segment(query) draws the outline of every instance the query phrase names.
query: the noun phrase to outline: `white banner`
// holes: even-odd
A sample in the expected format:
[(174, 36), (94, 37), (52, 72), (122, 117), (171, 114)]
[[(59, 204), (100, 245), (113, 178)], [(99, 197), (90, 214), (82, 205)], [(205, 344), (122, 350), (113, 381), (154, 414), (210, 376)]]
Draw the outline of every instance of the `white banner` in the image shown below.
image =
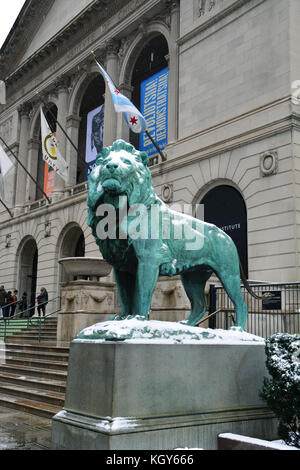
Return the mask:
[(5, 82), (0, 80), (0, 104), (1, 104), (5, 105), (6, 103), (6, 89)]
[(4, 177), (13, 166), (13, 164), (10, 159), (7, 155), (5, 151), (3, 149), (1, 145), (0, 146), (0, 196), (3, 200), (5, 196), (4, 191)]
[(41, 126), (42, 148), (43, 158), (45, 162), (46, 162), (63, 178), (66, 183), (68, 179), (68, 166), (65, 160), (61, 155), (57, 146), (57, 142), (54, 134), (51, 130), (41, 108)]

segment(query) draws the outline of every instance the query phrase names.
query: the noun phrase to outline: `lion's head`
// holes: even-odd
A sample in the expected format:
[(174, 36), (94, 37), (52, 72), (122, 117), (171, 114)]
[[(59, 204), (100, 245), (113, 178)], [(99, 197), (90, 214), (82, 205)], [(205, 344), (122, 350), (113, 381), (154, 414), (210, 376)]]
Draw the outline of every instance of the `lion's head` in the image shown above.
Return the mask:
[(143, 204), (148, 207), (156, 202), (157, 198), (152, 183), (152, 179), (150, 171), (148, 167), (148, 157), (146, 153), (138, 151), (131, 145), (122, 140), (116, 140), (111, 147), (105, 147), (96, 160), (96, 166), (91, 173), (88, 180), (88, 196), (87, 203), (89, 210), (89, 216), (88, 223), (91, 227), (95, 220), (95, 213), (99, 205), (103, 202), (107, 202), (112, 200), (116, 197), (123, 195), (127, 196), (129, 206), (136, 204)]

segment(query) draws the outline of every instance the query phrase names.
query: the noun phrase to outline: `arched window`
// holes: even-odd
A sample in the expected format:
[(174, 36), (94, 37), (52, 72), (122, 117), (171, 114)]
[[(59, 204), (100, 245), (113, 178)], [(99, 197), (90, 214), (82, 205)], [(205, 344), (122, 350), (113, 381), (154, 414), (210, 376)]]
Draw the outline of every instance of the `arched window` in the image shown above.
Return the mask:
[(206, 222), (214, 224), (220, 228), (232, 238), (236, 245), (245, 275), (248, 277), (248, 252), (247, 229), (247, 212), (244, 200), (241, 194), (234, 188), (228, 185), (220, 185), (209, 191), (201, 201), (204, 206), (204, 218)]
[[(62, 233), (60, 240), (61, 240), (58, 253), (59, 257), (58, 259), (78, 257), (85, 257), (85, 239), (84, 234), (80, 226), (76, 223), (71, 223), (66, 226)], [(69, 279), (67, 275), (61, 265), (60, 267), (59, 276), (60, 282), (64, 282)]]
[(92, 80), (88, 86), (82, 99), (79, 115), (81, 119), (80, 123), (78, 148), (79, 152), (77, 166), (77, 173), (76, 182), (79, 184), (87, 180), (88, 172), (88, 166), (92, 167), (96, 159), (97, 155), (101, 152), (103, 145), (104, 111), (104, 102), (105, 84), (103, 79), (99, 73), (92, 79)]
[[(159, 34), (151, 39), (145, 46), (138, 57), (135, 64), (133, 71), (131, 84), (133, 88), (132, 101), (145, 117), (148, 125), (149, 132), (163, 150), (167, 142), (168, 110), (168, 64), (167, 60), (169, 52), (167, 42), (163, 35)], [(130, 131), (130, 142), (137, 148), (147, 151), (149, 155), (157, 153), (151, 142), (144, 133), (140, 135)]]

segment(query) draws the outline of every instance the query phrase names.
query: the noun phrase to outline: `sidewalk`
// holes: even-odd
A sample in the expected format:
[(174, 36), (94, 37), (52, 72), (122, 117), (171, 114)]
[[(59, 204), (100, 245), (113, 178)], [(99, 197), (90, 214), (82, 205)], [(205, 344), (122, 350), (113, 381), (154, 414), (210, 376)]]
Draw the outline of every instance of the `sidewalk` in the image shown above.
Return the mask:
[(0, 408), (0, 450), (51, 450), (51, 431), (52, 421), (48, 419), (21, 412), (17, 410), (1, 407)]

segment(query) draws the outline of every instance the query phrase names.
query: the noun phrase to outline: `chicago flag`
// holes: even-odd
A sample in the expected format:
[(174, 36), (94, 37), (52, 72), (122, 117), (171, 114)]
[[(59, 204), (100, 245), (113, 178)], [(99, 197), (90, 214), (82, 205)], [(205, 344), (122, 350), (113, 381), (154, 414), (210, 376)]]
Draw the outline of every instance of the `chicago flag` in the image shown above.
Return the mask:
[(121, 94), (114, 84), (112, 80), (103, 68), (96, 59), (95, 60), (100, 71), (109, 87), (116, 112), (120, 112), (124, 113), (124, 118), (130, 128), (133, 132), (137, 133), (146, 132), (147, 126), (145, 119), (141, 113), (128, 98)]

